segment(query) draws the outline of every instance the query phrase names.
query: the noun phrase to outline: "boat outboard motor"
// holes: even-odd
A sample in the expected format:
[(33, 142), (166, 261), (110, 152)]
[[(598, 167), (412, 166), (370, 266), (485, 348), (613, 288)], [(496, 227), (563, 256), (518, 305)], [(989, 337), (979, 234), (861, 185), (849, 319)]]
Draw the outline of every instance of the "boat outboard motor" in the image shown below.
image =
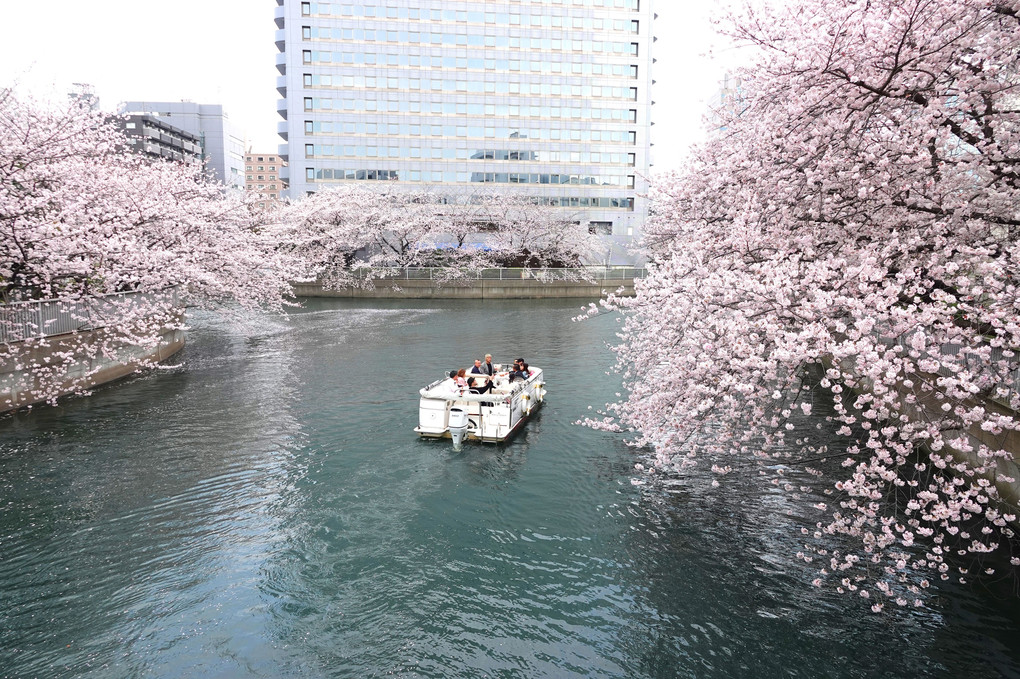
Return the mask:
[(467, 431), (468, 425), (468, 414), (464, 409), (457, 407), (450, 408), (449, 421), (449, 429), (453, 443), (453, 449), (459, 452), (462, 448), (462, 443)]

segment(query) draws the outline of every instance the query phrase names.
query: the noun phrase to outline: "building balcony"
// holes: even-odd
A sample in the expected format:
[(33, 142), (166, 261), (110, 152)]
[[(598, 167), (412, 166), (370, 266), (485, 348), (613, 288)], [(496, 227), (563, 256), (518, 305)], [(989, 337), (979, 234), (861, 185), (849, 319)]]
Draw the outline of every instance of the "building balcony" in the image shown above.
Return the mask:
[(286, 8), (282, 6), (282, 2), (279, 3), (281, 4), (274, 9), (274, 19), (277, 27), (281, 29), (285, 27), (285, 22)]
[(286, 76), (278, 76), (276, 82), (276, 88), (281, 97), (286, 98), (287, 94), (287, 81)]
[(277, 111), (280, 116), (286, 121), (288, 117), (288, 111), (287, 107), (288, 103), (286, 99), (277, 100)]
[(289, 134), (289, 122), (285, 120), (283, 121), (279, 121), (277, 127), (277, 132), (279, 136), (285, 140), (288, 140)]
[(276, 67), (279, 73), (286, 76), (286, 66), (287, 54), (283, 52), (276, 55)]
[(275, 43), (277, 47), (280, 52), (286, 52), (286, 30), (282, 28), (275, 31)]

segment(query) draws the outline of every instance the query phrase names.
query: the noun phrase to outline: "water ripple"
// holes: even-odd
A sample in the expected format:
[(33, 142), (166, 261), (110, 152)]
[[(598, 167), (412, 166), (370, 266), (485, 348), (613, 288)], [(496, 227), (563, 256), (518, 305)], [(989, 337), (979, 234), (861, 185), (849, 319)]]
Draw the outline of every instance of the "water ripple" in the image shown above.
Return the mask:
[[(417, 304), (312, 300), (291, 315), (259, 321), (196, 314), (180, 367), (123, 380), (83, 399), (0, 419), (0, 677), (507, 677), (830, 677), (1017, 676), (1019, 619), (1014, 606), (962, 588), (939, 590), (926, 610), (883, 616), (809, 588), (810, 572), (794, 560), (796, 525), (811, 519), (812, 481), (800, 499), (738, 483), (714, 494), (703, 476), (633, 486), (633, 452), (614, 437), (570, 425), (620, 390), (597, 349), (614, 336), (613, 318), (570, 324), (576, 304), (442, 302)], [(549, 401), (518, 438), (505, 446), (468, 446), (456, 453), (445, 442), (419, 441), (412, 434), (419, 386), (485, 352), (503, 359), (523, 355), (547, 370), (552, 384)]]

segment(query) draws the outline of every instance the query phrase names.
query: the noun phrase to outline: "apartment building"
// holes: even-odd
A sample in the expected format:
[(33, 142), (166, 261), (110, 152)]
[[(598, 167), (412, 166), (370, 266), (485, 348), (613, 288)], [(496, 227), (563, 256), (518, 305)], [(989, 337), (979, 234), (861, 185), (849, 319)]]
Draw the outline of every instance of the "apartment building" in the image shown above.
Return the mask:
[(260, 194), (260, 207), (264, 208), (278, 202), (283, 196), (286, 186), (281, 176), (285, 163), (277, 153), (257, 153), (251, 152), (245, 155), (245, 186), (247, 191)]
[(201, 166), (203, 162), (200, 140), (197, 136), (178, 128), (155, 116), (144, 114), (136, 114), (116, 119), (117, 123), (125, 134), (130, 148), (150, 158), (180, 162), (192, 166)]
[(136, 114), (147, 114), (158, 118), (170, 125), (190, 133), (198, 138), (207, 170), (215, 180), (232, 187), (240, 189), (245, 186), (244, 173), (245, 140), (243, 132), (231, 121), (221, 105), (199, 104), (187, 101), (168, 102), (150, 101), (133, 101), (120, 104), (121, 115)]

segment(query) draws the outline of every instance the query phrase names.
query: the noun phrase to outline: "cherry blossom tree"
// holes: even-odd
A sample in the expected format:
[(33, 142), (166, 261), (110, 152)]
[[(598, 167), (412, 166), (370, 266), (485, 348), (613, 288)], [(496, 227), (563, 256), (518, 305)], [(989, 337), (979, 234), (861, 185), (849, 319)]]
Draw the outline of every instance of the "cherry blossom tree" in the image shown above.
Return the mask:
[[(165, 329), (183, 324), (183, 316), (170, 308), (176, 303), (247, 309), (282, 308), (297, 267), (267, 239), (251, 198), (211, 183), (198, 171), (180, 164), (150, 161), (128, 149), (126, 139), (109, 117), (76, 104), (57, 109), (19, 100), (11, 91), (0, 92), (0, 300), (6, 304), (52, 298), (62, 303), (64, 314), (80, 314), (79, 326), (104, 330), (91, 336), (94, 344), (63, 353), (58, 365), (36, 366), (40, 399), (53, 399), (76, 364), (103, 354), (113, 358), (124, 344), (154, 346)], [(0, 305), (9, 326), (7, 343), (0, 345), (0, 359), (14, 360), (49, 342), (45, 330), (9, 321), (17, 316), (16, 307)], [(138, 293), (120, 301), (103, 295), (122, 292)]]
[[(1006, 0), (795, 0), (783, 7), (735, 11), (723, 24), (726, 35), (756, 47), (757, 62), (739, 72), (744, 94), (737, 106), (717, 112), (719, 130), (694, 151), (682, 169), (655, 182), (656, 211), (647, 242), (654, 264), (634, 299), (609, 298), (607, 306), (626, 312), (621, 344), (615, 349), (630, 392), (593, 425), (635, 432), (634, 443), (653, 448), (654, 469), (679, 473), (699, 463), (718, 473), (760, 471), (755, 462), (812, 469), (842, 458), (845, 475), (830, 490), (831, 502), (821, 503), (802, 557), (821, 567), (816, 583), (863, 596), (876, 611), (888, 604), (921, 604), (920, 590), (934, 577), (964, 579), (1001, 570), (989, 554), (1008, 552), (1017, 526), (1020, 339), (1020, 4)], [(818, 446), (794, 427), (823, 426), (825, 419), (845, 442), (845, 450)]]
[(492, 234), (489, 244), (497, 261), (506, 266), (522, 266), (542, 269), (552, 267), (578, 267), (589, 261), (603, 261), (606, 247), (599, 237), (589, 232), (587, 224), (576, 214), (553, 206), (540, 196), (506, 193), (491, 193), (474, 196), (472, 202), (476, 209), (474, 218), (492, 225)]
[(542, 270), (552, 267), (576, 266), (601, 249), (603, 243), (576, 220), (559, 210), (534, 198), (500, 193), (453, 193), (436, 191), (377, 191), (352, 183), (324, 189), (297, 201), (278, 213), (272, 234), (282, 250), (306, 262), (306, 276), (317, 278), (327, 287), (371, 284), (407, 267), (430, 266), (440, 268), (439, 282), (458, 280), (479, 269), (494, 266), (520, 266)]

